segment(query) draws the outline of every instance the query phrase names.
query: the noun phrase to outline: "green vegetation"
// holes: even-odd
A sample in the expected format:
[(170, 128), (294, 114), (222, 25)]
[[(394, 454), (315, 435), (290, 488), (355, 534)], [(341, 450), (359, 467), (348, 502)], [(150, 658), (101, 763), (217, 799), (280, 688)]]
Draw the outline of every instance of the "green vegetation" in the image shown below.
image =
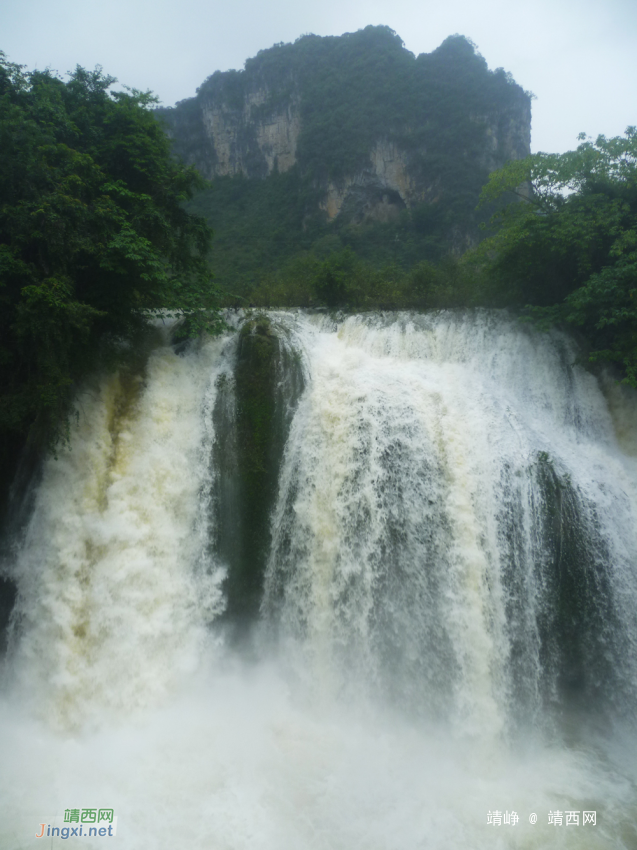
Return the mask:
[(29, 430), (45, 443), (52, 443), (63, 430), (77, 381), (120, 351), (147, 327), (148, 313), (169, 309), (189, 317), (191, 331), (215, 326), (217, 297), (207, 262), (211, 232), (204, 220), (187, 213), (183, 203), (205, 184), (196, 172), (173, 161), (169, 143), (150, 108), (156, 102), (152, 95), (136, 91), (108, 92), (115, 80), (97, 70), (90, 72), (78, 67), (66, 83), (48, 71), (28, 73), (0, 56), (0, 435), (5, 449), (0, 464), (8, 463)]
[[(243, 176), (216, 178), (211, 188), (197, 195), (187, 208), (214, 224), (214, 272), (229, 293), (239, 296), (238, 304), (262, 304), (255, 292), (274, 276), (287, 276), (289, 268), (301, 263), (309, 254), (320, 261), (333, 253), (351, 251), (368, 268), (378, 270), (390, 264), (405, 273), (423, 260), (435, 264), (467, 247), (463, 238), (458, 245), (454, 244), (454, 236), (473, 228), (478, 239), (478, 215), (470, 226), (462, 210), (456, 210), (463, 202), (449, 197), (434, 204), (423, 203), (409, 210), (404, 210), (393, 222), (354, 224), (340, 217), (328, 225), (320, 214), (311, 216), (304, 211), (318, 204), (318, 191), (301, 180), (299, 169), (295, 168), (283, 174), (274, 174), (263, 180), (254, 180)], [(471, 204), (478, 204), (479, 185)], [(457, 211), (459, 225), (454, 224)]]
[(322, 261), (313, 253), (295, 257), (278, 272), (265, 275), (260, 284), (250, 295), (252, 304), (262, 307), (279, 306), (326, 307), (360, 311), (379, 309), (427, 309), (477, 305), (488, 303), (488, 279), (470, 265), (449, 257), (436, 264), (423, 261), (407, 271), (395, 263), (377, 267), (362, 260), (349, 248), (331, 253)]
[(590, 359), (617, 362), (627, 382), (637, 388), (637, 129), (629, 126), (624, 137), (583, 141), (576, 150), (559, 155), (538, 153), (522, 161), (512, 162), (491, 176), (482, 196), (486, 204), (514, 191), (522, 200), (508, 205), (493, 220), (498, 232), (483, 242), (477, 256), (485, 262), (494, 290), (503, 304), (528, 305), (528, 315), (544, 326), (561, 323), (579, 329), (591, 345)]
[(305, 209), (311, 202), (312, 190), (308, 187), (303, 188), (298, 169), (296, 168), (283, 174), (276, 173), (264, 180), (257, 180), (241, 176), (215, 178), (211, 188), (197, 195), (189, 205), (188, 210), (205, 218), (214, 228), (214, 263), (215, 275), (229, 292), (247, 296), (260, 280), (264, 270), (276, 268), (282, 261), (300, 251), (309, 249), (318, 231), (316, 226), (303, 229)]
[[(481, 238), (480, 224), (492, 211), (475, 211), (490, 168), (505, 161), (496, 143), (513, 121), (528, 122), (530, 97), (501, 69), (492, 72), (468, 39), (451, 35), (436, 51), (416, 57), (405, 49), (400, 38), (386, 26), (371, 27), (338, 37), (303, 36), (293, 44), (279, 44), (247, 61), (243, 71), (212, 74), (195, 96), (171, 110), (157, 110), (169, 126), (177, 155), (197, 165), (203, 173), (213, 173), (215, 163), (202, 122), (202, 109), (212, 104), (242, 128), (236, 147), (248, 176), (218, 177), (188, 207), (206, 218), (215, 230), (215, 273), (224, 287), (253, 303), (252, 291), (268, 276), (284, 273), (287, 264), (310, 253), (323, 260), (328, 253), (349, 249), (374, 270), (390, 265), (406, 271), (422, 261), (437, 263), (449, 253), (459, 254)], [(380, 222), (361, 211), (383, 188), (363, 184), (331, 223), (322, 208), (329, 182), (341, 187), (344, 180), (370, 168), (370, 153), (380, 139), (396, 145), (408, 162), (409, 180), (419, 188), (423, 201), (408, 208), (394, 192), (391, 220)], [(298, 106), (301, 121), (294, 168), (280, 174), (276, 166), (271, 175), (257, 141), (255, 127), (260, 118)], [(268, 91), (268, 100), (250, 107), (249, 123), (240, 124), (249, 94)]]

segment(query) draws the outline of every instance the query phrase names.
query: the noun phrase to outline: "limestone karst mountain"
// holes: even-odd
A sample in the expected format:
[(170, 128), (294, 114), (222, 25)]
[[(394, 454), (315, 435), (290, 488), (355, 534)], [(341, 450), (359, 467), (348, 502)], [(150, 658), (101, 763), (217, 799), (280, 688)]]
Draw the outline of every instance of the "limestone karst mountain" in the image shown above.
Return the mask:
[[(410, 262), (439, 256), (447, 250), (459, 253), (479, 239), (475, 206), (488, 173), (511, 160), (530, 154), (530, 97), (502, 68), (492, 72), (470, 41), (462, 36), (451, 36), (435, 51), (415, 57), (389, 27), (371, 27), (338, 37), (303, 36), (293, 44), (278, 44), (247, 61), (242, 71), (216, 72), (201, 85), (195, 97), (159, 111), (174, 141), (175, 152), (213, 182), (213, 189), (198, 199), (196, 207), (207, 215), (217, 232), (216, 260), (224, 277), (232, 276), (231, 269), (271, 266), (327, 237), (377, 259)], [(238, 259), (232, 242), (241, 241), (243, 257)]]

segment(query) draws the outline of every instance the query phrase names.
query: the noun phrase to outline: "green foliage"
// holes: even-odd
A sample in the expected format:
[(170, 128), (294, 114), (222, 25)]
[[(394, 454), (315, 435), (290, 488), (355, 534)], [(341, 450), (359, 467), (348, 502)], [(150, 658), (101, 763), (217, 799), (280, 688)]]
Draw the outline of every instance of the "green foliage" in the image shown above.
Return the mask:
[(265, 180), (254, 180), (242, 176), (217, 178), (209, 189), (198, 194), (188, 206), (189, 210), (205, 218), (214, 225), (215, 235), (214, 269), (216, 277), (227, 291), (248, 297), (265, 272), (277, 267), (282, 260), (308, 248), (319, 231), (305, 216), (305, 208), (316, 202), (316, 190), (302, 180), (297, 167), (283, 174), (275, 173)]
[(430, 309), (491, 304), (487, 281), (479, 270), (450, 256), (435, 264), (423, 260), (408, 271), (393, 263), (377, 267), (359, 258), (349, 247), (332, 252), (322, 260), (313, 251), (293, 258), (279, 272), (265, 276), (260, 285), (251, 294), (251, 301), (258, 307), (324, 307), (358, 311), (382, 309)]
[[(471, 224), (461, 206), (465, 199), (443, 198), (432, 204), (424, 203), (403, 212), (393, 221), (354, 224), (343, 218), (328, 224), (317, 215), (311, 216), (306, 210), (318, 207), (317, 190), (301, 178), (300, 169), (296, 167), (282, 174), (276, 173), (263, 180), (253, 180), (242, 176), (216, 178), (210, 189), (200, 193), (189, 203), (188, 209), (204, 217), (214, 225), (215, 235), (214, 268), (216, 277), (227, 291), (243, 297), (246, 303), (254, 303), (253, 291), (297, 258), (310, 252), (319, 258), (329, 246), (329, 252), (349, 248), (363, 261), (376, 269), (392, 263), (405, 270), (423, 261), (438, 262), (449, 252), (451, 240), (455, 232), (464, 233)], [(466, 244), (461, 238), (458, 249)]]
[(168, 309), (188, 316), (193, 330), (215, 326), (217, 297), (207, 262), (211, 231), (205, 221), (186, 212), (183, 203), (205, 184), (195, 171), (177, 164), (170, 155), (170, 145), (150, 109), (156, 100), (151, 94), (134, 91), (108, 93), (114, 78), (78, 67), (66, 83), (48, 71), (27, 73), (0, 57), (0, 434), (23, 433), (35, 422), (46, 440), (55, 439), (66, 418), (75, 384), (110, 350), (120, 347), (146, 326), (148, 314)]
[(479, 253), (489, 266), (491, 277), (507, 302), (529, 305), (529, 315), (545, 325), (561, 322), (580, 328), (591, 344), (591, 360), (607, 359), (619, 363), (628, 384), (637, 385), (637, 130), (629, 126), (624, 137), (583, 141), (576, 150), (560, 155), (536, 154), (521, 162), (510, 163), (502, 170), (491, 175), (482, 195), (487, 204), (511, 193), (521, 196), (519, 202), (511, 203), (497, 214), (493, 223), (498, 232), (480, 245)]

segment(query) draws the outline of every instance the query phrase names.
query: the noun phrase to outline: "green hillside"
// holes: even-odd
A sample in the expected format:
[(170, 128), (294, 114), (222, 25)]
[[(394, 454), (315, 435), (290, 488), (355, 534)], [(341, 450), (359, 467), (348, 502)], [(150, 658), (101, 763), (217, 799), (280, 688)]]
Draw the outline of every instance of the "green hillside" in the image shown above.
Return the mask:
[[(202, 170), (219, 170), (198, 116), (211, 102), (229, 115), (240, 113), (256, 86), (267, 92), (267, 99), (251, 110), (252, 126), (265, 115), (300, 101), (300, 129), (294, 166), (281, 174), (276, 167), (266, 176), (248, 125), (243, 127), (245, 151), (242, 174), (214, 176), (211, 187), (194, 198), (190, 208), (206, 217), (215, 231), (213, 266), (220, 284), (247, 296), (266, 274), (278, 271), (292, 259), (310, 251), (319, 258), (347, 247), (376, 269), (390, 262), (406, 269), (423, 260), (438, 261), (449, 252), (458, 255), (480, 238), (480, 216), (474, 211), (490, 170), (529, 152), (522, 144), (506, 157), (502, 145), (495, 151), (494, 140), (505, 139), (512, 125), (528, 136), (530, 97), (501, 68), (493, 72), (466, 37), (450, 36), (435, 52), (413, 56), (389, 27), (371, 27), (338, 37), (303, 36), (293, 44), (281, 44), (260, 52), (239, 71), (212, 74), (193, 98), (161, 113), (170, 128), (176, 153)], [(361, 211), (374, 189), (362, 184), (359, 192), (355, 186), (336, 219), (329, 222), (323, 206), (328, 185), (343, 186), (369, 167), (371, 150), (379, 139), (395, 144), (408, 163), (408, 176), (422, 200), (406, 204), (389, 190), (391, 221), (374, 220)]]

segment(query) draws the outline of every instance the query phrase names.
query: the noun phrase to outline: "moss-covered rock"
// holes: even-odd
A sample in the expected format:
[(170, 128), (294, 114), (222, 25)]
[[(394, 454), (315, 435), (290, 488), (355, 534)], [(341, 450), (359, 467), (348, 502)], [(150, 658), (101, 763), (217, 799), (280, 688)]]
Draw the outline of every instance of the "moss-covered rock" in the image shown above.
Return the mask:
[(251, 621), (257, 613), (261, 597), (263, 573), (269, 547), (269, 517), (275, 495), (278, 469), (275, 434), (276, 384), (276, 363), (279, 353), (279, 342), (267, 317), (259, 316), (246, 322), (240, 330), (235, 376), (236, 410), (236, 471), (238, 475), (238, 498), (236, 506), (240, 515), (233, 523), (235, 534), (241, 537), (232, 541), (230, 570), (226, 586), (228, 605), (227, 614), (234, 622)]
[(15, 602), (17, 594), (17, 589), (15, 583), (9, 579), (0, 576), (0, 657), (5, 653), (7, 645), (7, 629), (9, 621)]
[(211, 544), (217, 556), (227, 569), (225, 588), (227, 604), (225, 618), (233, 639), (245, 639), (259, 614), (265, 573), (271, 545), (271, 518), (276, 502), (279, 473), (291, 421), (304, 385), (302, 362), (296, 350), (289, 345), (284, 330), (276, 327), (267, 315), (258, 314), (247, 318), (238, 335), (236, 359), (233, 372), (222, 375), (219, 381), (214, 414), (215, 436), (213, 467), (215, 471), (213, 539)]

